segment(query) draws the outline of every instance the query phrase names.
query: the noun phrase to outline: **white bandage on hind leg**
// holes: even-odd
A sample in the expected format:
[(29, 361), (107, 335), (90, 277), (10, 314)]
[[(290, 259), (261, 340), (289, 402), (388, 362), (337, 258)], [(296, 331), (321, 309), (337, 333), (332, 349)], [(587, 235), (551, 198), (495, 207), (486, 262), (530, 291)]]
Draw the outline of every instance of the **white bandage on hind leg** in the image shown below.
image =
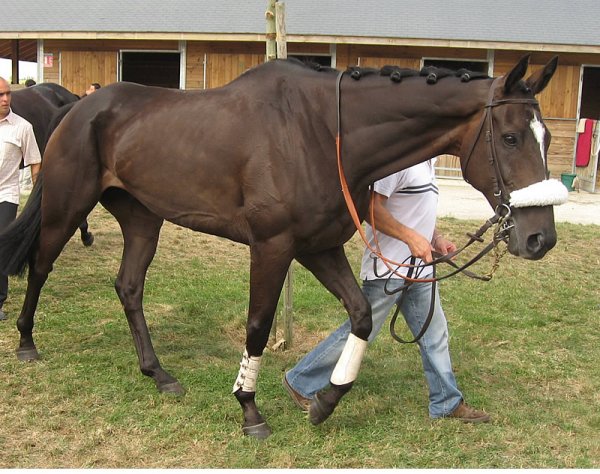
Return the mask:
[(246, 392), (256, 392), (256, 383), (261, 361), (261, 357), (249, 356), (247, 350), (245, 350), (240, 364), (240, 369), (232, 391), (233, 393), (240, 389)]
[(332, 384), (337, 385), (347, 384), (356, 380), (365, 351), (368, 343), (352, 334), (350, 334), (339, 359), (335, 367), (330, 380)]
[(568, 190), (561, 182), (555, 179), (547, 179), (533, 184), (524, 188), (517, 190), (511, 192), (509, 205), (516, 208), (535, 206), (544, 206), (564, 204), (568, 199)]

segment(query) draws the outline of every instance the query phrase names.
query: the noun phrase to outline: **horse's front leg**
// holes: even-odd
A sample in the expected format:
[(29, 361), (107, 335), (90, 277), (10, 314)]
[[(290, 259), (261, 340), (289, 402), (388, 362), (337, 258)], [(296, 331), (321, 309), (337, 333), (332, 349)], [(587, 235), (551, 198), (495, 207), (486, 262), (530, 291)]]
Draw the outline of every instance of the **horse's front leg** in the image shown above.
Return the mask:
[(278, 301), (287, 270), (293, 257), (289, 254), (290, 244), (282, 237), (265, 242), (251, 245), (250, 294), (248, 317), (246, 329), (246, 346), (240, 365), (239, 372), (233, 387), (233, 393), (242, 407), (244, 418), (243, 433), (261, 439), (265, 439), (271, 434), (271, 430), (255, 404), (256, 385), (262, 354), (267, 343)]
[(309, 412), (309, 418), (312, 424), (320, 424), (331, 415), (341, 399), (351, 388), (357, 377), (367, 345), (367, 341), (372, 329), (371, 309), (357, 282), (341, 245), (340, 246), (320, 253), (296, 258), (298, 261), (314, 274), (325, 287), (340, 300), (348, 312), (351, 322), (351, 332), (330, 378), (330, 388), (317, 393), (312, 400)]

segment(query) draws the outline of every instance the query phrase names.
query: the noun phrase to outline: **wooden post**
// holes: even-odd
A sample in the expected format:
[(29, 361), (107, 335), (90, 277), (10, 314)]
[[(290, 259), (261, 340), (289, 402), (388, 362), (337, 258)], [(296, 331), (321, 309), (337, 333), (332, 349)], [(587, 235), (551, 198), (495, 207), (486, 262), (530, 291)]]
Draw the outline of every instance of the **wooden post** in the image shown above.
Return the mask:
[[(269, 61), (278, 58), (287, 58), (287, 50), (285, 20), (285, 3), (275, 0), (268, 0), (267, 4), (266, 19), (267, 23), (266, 30), (266, 60)], [(274, 350), (280, 347), (287, 348), (291, 348), (293, 341), (293, 267), (290, 265), (285, 279), (283, 291), (282, 317), (283, 323), (283, 341), (277, 341), (277, 314), (274, 318), (270, 334), (270, 345)]]
[(12, 41), (12, 51), (11, 55), (12, 63), (12, 75), (11, 84), (19, 84), (19, 41), (20, 40), (16, 39)]
[[(266, 51), (265, 60), (268, 61), (276, 59), (277, 50), (276, 45), (276, 0), (267, 0), (267, 9), (265, 13), (266, 23), (266, 33), (265, 37), (266, 41)], [(278, 347), (277, 334), (277, 315), (275, 315), (273, 320), (269, 337), (269, 345), (272, 347)]]
[(275, 59), (277, 54), (276, 45), (276, 0), (268, 0), (267, 5), (267, 10), (265, 14), (266, 18), (266, 61), (269, 61)]
[[(287, 349), (291, 348), (293, 344), (293, 266), (290, 265), (285, 279), (283, 295), (283, 308), (282, 312), (283, 328), (284, 348)], [(276, 3), (276, 34), (277, 56), (280, 60), (287, 58), (286, 27), (285, 22), (285, 3), (278, 1)]]
[(278, 1), (276, 3), (276, 36), (277, 54), (277, 58), (282, 59), (288, 58), (287, 57), (286, 26), (285, 25), (285, 3)]

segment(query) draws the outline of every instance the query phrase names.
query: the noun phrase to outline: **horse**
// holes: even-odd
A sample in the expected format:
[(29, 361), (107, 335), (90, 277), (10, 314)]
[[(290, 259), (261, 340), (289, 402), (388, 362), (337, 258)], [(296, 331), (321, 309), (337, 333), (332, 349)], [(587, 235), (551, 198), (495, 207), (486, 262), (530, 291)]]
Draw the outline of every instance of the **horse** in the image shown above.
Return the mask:
[[(36, 140), (42, 157), (51, 134), (79, 97), (60, 85), (51, 83), (42, 83), (31, 87), (14, 91), (11, 100), (11, 109), (17, 114), (24, 118), (32, 124)], [(81, 239), (84, 246), (92, 246), (94, 239), (93, 234), (88, 230), (89, 226), (86, 217), (79, 225)]]
[(359, 221), (364, 219), (369, 206), (369, 184), (395, 172), (444, 153), (459, 155), (465, 178), (486, 197), (492, 209), (505, 209), (507, 248), (513, 255), (532, 260), (540, 259), (557, 243), (553, 206), (563, 201), (566, 190), (559, 181), (548, 179), (546, 155), (550, 140), (535, 96), (545, 88), (557, 68), (557, 57), (524, 80), (530, 59), (525, 55), (506, 76), (470, 80), (450, 75), (433, 82), (417, 73), (409, 77), (313, 68), (291, 60), (277, 60), (252, 68), (224, 87), (206, 91), (177, 91), (126, 83), (115, 83), (76, 103), (49, 139), (42, 173), (21, 216), (0, 237), (0, 270), (7, 274), (23, 274), (28, 266), (26, 297), (16, 325), (21, 335), (17, 355), (20, 360), (36, 360), (39, 356), (32, 334), (37, 303), (52, 266), (82, 218), (99, 202), (119, 221), (124, 241), (123, 255), (115, 286), (132, 334), (141, 372), (153, 379), (160, 393), (183, 394), (181, 383), (161, 366), (151, 341), (142, 306), (145, 275), (155, 253), (164, 220), (250, 246), (250, 289), (245, 347), (232, 392), (240, 404), (244, 420), (241, 432), (262, 440), (272, 433), (255, 402), (257, 376), (286, 273), (293, 258), (310, 271), (344, 306), (351, 320), (351, 335), (331, 379), (331, 386), (314, 397), (309, 413), (312, 424), (323, 423), (354, 384), (372, 327), (370, 308), (354, 276), (343, 247), (356, 230), (338, 181), (343, 175)]

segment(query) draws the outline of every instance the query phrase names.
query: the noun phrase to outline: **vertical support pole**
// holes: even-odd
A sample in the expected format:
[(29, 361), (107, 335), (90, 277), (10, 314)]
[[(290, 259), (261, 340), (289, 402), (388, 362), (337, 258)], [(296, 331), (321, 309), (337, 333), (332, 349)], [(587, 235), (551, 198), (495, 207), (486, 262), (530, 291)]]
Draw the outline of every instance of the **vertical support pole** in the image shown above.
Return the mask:
[(37, 39), (37, 77), (36, 79), (38, 83), (44, 83), (44, 39)]
[[(265, 13), (266, 23), (266, 33), (265, 37), (266, 41), (266, 49), (265, 62), (276, 59), (277, 52), (276, 41), (276, 0), (267, 0), (267, 9)], [(275, 314), (272, 324), (269, 339), (269, 344), (272, 346), (276, 345), (277, 341), (277, 314)]]
[(288, 270), (284, 284), (283, 303), (283, 311), (282, 315), (283, 323), (283, 335), (285, 341), (284, 348), (287, 349), (291, 348), (293, 344), (293, 266), (293, 262)]
[[(287, 40), (285, 22), (285, 4), (277, 0), (267, 0), (266, 23), (266, 62), (278, 58), (284, 59), (287, 58)], [(284, 282), (282, 310), (284, 347), (289, 349), (292, 345), (293, 337), (293, 310), (292, 306), (293, 296), (293, 267), (290, 265)], [(281, 346), (277, 340), (277, 316), (276, 314), (272, 325), (269, 339), (272, 346), (277, 347)]]
[(285, 3), (278, 1), (276, 3), (276, 36), (277, 54), (277, 58), (282, 59), (287, 59), (287, 41), (285, 19)]
[(274, 60), (277, 56), (276, 43), (276, 0), (268, 0), (267, 5), (267, 10), (265, 14), (266, 18), (266, 61)]
[(12, 45), (11, 43), (12, 49), (11, 55), (12, 63), (12, 75), (11, 84), (19, 84), (19, 58), (20, 60), (19, 51), (19, 41), (20, 40), (16, 39), (12, 41)]
[[(284, 285), (282, 318), (283, 322), (283, 337), (285, 342), (284, 346), (287, 350), (293, 346), (293, 265), (289, 266)], [(277, 0), (276, 5), (276, 33), (277, 57), (281, 59), (287, 58), (287, 39), (285, 19), (285, 3)]]

